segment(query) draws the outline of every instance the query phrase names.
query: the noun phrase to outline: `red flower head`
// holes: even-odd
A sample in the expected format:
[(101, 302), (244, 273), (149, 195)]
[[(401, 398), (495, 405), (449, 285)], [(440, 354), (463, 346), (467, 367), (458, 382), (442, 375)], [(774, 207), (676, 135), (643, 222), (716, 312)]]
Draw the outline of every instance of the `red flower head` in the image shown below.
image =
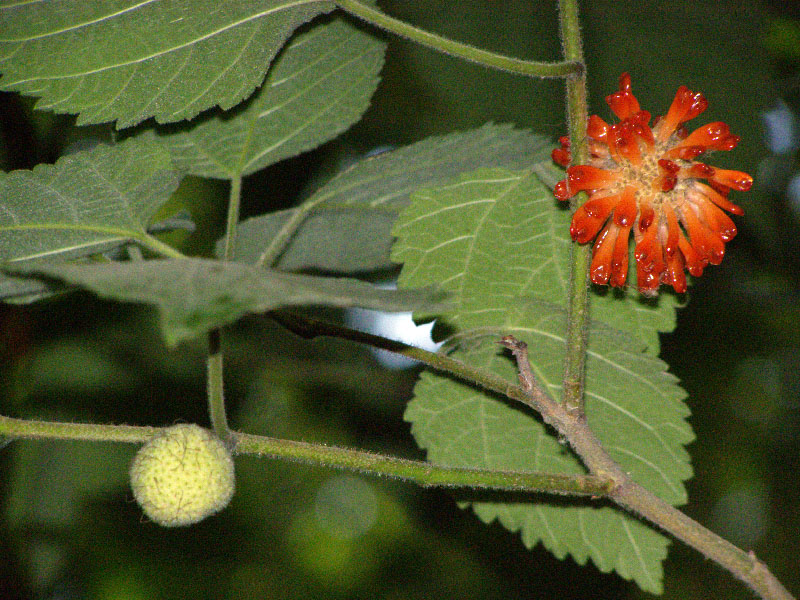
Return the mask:
[[(685, 270), (698, 277), (707, 264), (720, 264), (724, 254), (724, 244), (736, 235), (736, 226), (723, 210), (740, 216), (744, 211), (726, 199), (730, 190), (748, 191), (752, 185), (752, 177), (744, 172), (714, 168), (695, 159), (708, 150), (732, 150), (741, 139), (731, 134), (727, 125), (721, 122), (710, 123), (690, 134), (682, 125), (702, 113), (709, 105), (704, 96), (681, 85), (666, 115), (658, 118), (649, 126), (650, 113), (641, 109), (631, 90), (631, 77), (624, 72), (619, 79), (619, 91), (605, 98), (620, 123), (610, 125), (594, 114), (589, 118), (587, 130), (591, 158), (588, 165), (569, 166), (566, 179), (555, 186), (555, 197), (565, 201), (581, 191), (587, 191), (590, 199), (574, 213), (570, 231), (573, 240), (583, 244), (595, 239), (590, 275), (593, 283), (624, 287), (628, 271), (629, 235), (633, 229), (639, 292), (654, 296), (662, 283), (670, 285), (680, 294), (686, 290)], [(553, 160), (566, 167), (571, 159), (568, 137), (561, 137), (561, 147), (552, 152)]]

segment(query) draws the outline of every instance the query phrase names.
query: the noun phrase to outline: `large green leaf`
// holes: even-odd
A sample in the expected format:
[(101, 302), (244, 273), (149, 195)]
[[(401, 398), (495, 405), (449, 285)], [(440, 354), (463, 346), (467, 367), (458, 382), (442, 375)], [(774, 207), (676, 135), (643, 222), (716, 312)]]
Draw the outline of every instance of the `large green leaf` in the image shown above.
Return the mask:
[(0, 174), (0, 261), (23, 261), (32, 259), (73, 258), (103, 251), (133, 240), (148, 246), (152, 241), (146, 230), (147, 223), (177, 188), (180, 176), (173, 170), (169, 155), (149, 136), (110, 146), (101, 145), (89, 151), (79, 152), (62, 158), (52, 165), (40, 165), (30, 170)]
[(188, 258), (127, 262), (99, 263), (79, 265), (30, 262), (7, 265), (5, 270), (14, 275), (43, 276), (86, 288), (105, 298), (151, 304), (158, 308), (165, 340), (172, 346), (234, 321), (248, 313), (258, 313), (284, 306), (319, 305), (342, 307), (355, 306), (387, 311), (405, 311), (437, 303), (441, 296), (430, 289), (401, 291), (381, 289), (354, 279), (317, 277), (284, 273), (237, 263)]
[(78, 124), (117, 120), (120, 126), (129, 126), (154, 115), (160, 123), (190, 118), (215, 105), (228, 109), (250, 95), (262, 80), (271, 60), (297, 26), (334, 7), (332, 2), (320, 0), (244, 0), (220, 3), (214, 0), (184, 0), (150, 2), (65, 0), (58, 3), (5, 1), (0, 8), (0, 68), (3, 74), (2, 88), (41, 98), (36, 108), (79, 114)]
[[(406, 263), (403, 273), (405, 281), (418, 269), (425, 269), (425, 277), (454, 285), (475, 286), (457, 290), (463, 304), (456, 317), (460, 328), (481, 325), (462, 321), (469, 318), (473, 310), (484, 303), (484, 287), (491, 275), (491, 286), (503, 289), (508, 297), (538, 297), (554, 303), (562, 301), (568, 294), (571, 246), (568, 232), (571, 216), (564, 203), (558, 203), (549, 190), (534, 173), (480, 170), (464, 176), (454, 184), (415, 194), (415, 208), (405, 212), (404, 221), (415, 215), (423, 225), (403, 245), (395, 247), (394, 260)], [(592, 314), (595, 319), (634, 335), (654, 354), (658, 354), (658, 333), (674, 329), (676, 297), (667, 293), (655, 301), (643, 300), (636, 292), (617, 293), (601, 288), (602, 295), (592, 296)], [(486, 281), (466, 278), (465, 274), (475, 266), (479, 256)], [(495, 204), (512, 206), (503, 213), (487, 213), (486, 220), (474, 221), (467, 217), (495, 210)], [(430, 247), (437, 247), (436, 260), (428, 257)], [(471, 228), (478, 225), (486, 230), (477, 235)]]
[[(438, 313), (444, 330), (451, 330), (455, 356), (516, 381), (515, 365), (494, 343), (503, 335), (512, 334), (528, 343), (536, 378), (556, 397), (560, 397), (565, 349), (565, 291), (569, 257), (568, 213), (556, 205), (550, 190), (532, 173), (482, 169), (463, 176), (456, 183), (416, 193), (393, 229), (398, 238), (392, 258), (403, 263), (400, 286), (417, 286), (436, 282), (452, 294), (453, 309)], [(685, 394), (660, 360), (643, 348), (657, 334), (647, 323), (669, 323), (674, 310), (671, 304), (640, 305), (635, 297), (592, 303), (595, 317), (612, 324), (595, 322), (590, 333), (586, 388), (588, 421), (610, 453), (635, 480), (675, 505), (687, 500), (682, 482), (692, 474), (688, 455), (683, 446), (694, 438), (686, 420), (689, 410), (681, 401)], [(415, 388), (415, 397), (405, 413), (415, 437), (433, 462), (451, 465), (565, 473), (585, 473), (580, 463), (530, 411), (447, 377), (426, 373)], [(583, 502), (536, 500), (525, 502), (474, 502), (473, 507), (480, 518), (488, 522), (496, 519), (512, 531), (519, 531), (528, 547), (541, 542), (559, 558), (571, 554), (579, 564), (591, 558), (602, 571), (614, 570), (652, 593), (661, 590), (661, 565), (669, 541), (663, 535), (620, 511)]]
[(287, 236), (286, 246), (274, 265), (284, 270), (319, 269), (335, 272), (363, 271), (392, 267), (389, 252), (392, 240), (391, 227), (399, 211), (405, 207), (410, 193), (420, 187), (443, 184), (459, 174), (483, 166), (501, 166), (518, 169), (535, 165), (554, 182), (559, 178), (549, 156), (552, 145), (549, 140), (508, 126), (488, 125), (475, 130), (430, 138), (406, 147), (382, 153), (358, 162), (332, 179), (298, 208), (247, 219), (238, 229), (236, 260), (254, 263), (277, 236)]
[(342, 18), (320, 24), (293, 39), (274, 62), (263, 85), (254, 96), (231, 113), (216, 113), (202, 118), (187, 131), (162, 136), (162, 141), (171, 153), (177, 167), (185, 172), (204, 177), (233, 178), (249, 174), (281, 160), (313, 148), (333, 138), (358, 120), (369, 104), (369, 100), (378, 83), (378, 74), (382, 66), (385, 44)]

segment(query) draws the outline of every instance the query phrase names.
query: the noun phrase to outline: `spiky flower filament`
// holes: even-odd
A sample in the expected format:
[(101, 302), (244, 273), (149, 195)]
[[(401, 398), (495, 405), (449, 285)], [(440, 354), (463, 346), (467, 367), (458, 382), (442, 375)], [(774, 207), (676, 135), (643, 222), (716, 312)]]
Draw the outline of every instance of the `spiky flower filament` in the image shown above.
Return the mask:
[[(590, 278), (595, 283), (623, 287), (627, 278), (630, 233), (634, 235), (638, 290), (645, 295), (655, 295), (661, 283), (672, 286), (679, 294), (686, 290), (685, 270), (698, 277), (708, 264), (719, 265), (724, 255), (724, 244), (736, 236), (736, 227), (724, 211), (741, 216), (743, 211), (727, 199), (730, 190), (747, 191), (752, 187), (752, 177), (744, 172), (721, 169), (694, 160), (708, 151), (733, 149), (740, 141), (723, 122), (710, 123), (689, 134), (683, 124), (702, 113), (709, 105), (704, 96), (681, 85), (666, 115), (658, 118), (650, 125), (651, 114), (642, 109), (632, 92), (630, 76), (624, 72), (619, 79), (619, 90), (605, 99), (620, 122), (610, 125), (597, 115), (590, 116), (587, 127), (590, 156), (589, 164), (568, 166), (566, 179), (555, 185), (557, 199), (566, 200), (585, 190), (590, 197), (573, 215), (570, 231), (572, 239), (581, 244), (594, 240)], [(561, 137), (561, 146), (552, 152), (553, 161), (567, 167), (571, 159), (569, 138)]]

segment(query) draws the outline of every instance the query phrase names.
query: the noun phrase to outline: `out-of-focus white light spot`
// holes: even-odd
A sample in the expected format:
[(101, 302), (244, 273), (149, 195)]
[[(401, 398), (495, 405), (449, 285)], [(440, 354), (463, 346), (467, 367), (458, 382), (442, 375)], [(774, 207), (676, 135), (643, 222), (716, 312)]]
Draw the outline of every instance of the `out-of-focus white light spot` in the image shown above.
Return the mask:
[(342, 475), (330, 478), (321, 486), (317, 492), (314, 506), (315, 514), (319, 527), (333, 537), (341, 539), (355, 539), (366, 533), (375, 523), (377, 516), (377, 501), (375, 493), (371, 485), (356, 477), (348, 475)]
[(395, 148), (395, 146), (389, 145), (379, 145), (370, 150), (363, 155), (363, 158), (368, 158), (373, 157), (386, 152), (393, 151)]
[[(392, 313), (354, 308), (347, 311), (345, 317), (348, 326), (377, 335), (398, 341), (430, 351), (436, 351), (442, 344), (433, 342), (431, 335), (434, 322), (417, 326), (413, 321), (411, 313)], [(416, 365), (417, 361), (382, 350), (372, 349), (373, 353), (378, 361), (388, 368), (403, 369)]]
[(773, 153), (778, 154), (782, 154), (790, 152), (798, 148), (798, 130), (796, 117), (788, 105), (780, 99), (776, 104), (775, 108), (763, 112), (761, 116), (765, 129), (765, 139), (768, 146)]
[(756, 482), (735, 489), (724, 496), (718, 501), (713, 510), (714, 529), (722, 535), (737, 545), (744, 548), (753, 547), (765, 533), (768, 525), (767, 511), (769, 503), (769, 498), (762, 484)]
[(800, 214), (800, 175), (795, 175), (790, 181), (787, 187), (787, 196), (792, 207), (795, 213)]

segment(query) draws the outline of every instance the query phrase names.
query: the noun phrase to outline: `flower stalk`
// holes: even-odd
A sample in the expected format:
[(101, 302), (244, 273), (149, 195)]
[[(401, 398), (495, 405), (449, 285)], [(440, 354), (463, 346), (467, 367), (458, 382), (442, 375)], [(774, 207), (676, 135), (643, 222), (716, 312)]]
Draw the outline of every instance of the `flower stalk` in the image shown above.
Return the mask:
[[(588, 275), (590, 256), (588, 249), (573, 244), (567, 309), (566, 351), (563, 384), (563, 402), (568, 411), (576, 415), (583, 415), (585, 411), (585, 376), (589, 318), (589, 284)], [(567, 120), (570, 138), (573, 144), (576, 161), (588, 157), (588, 147), (585, 140), (586, 123), (588, 111), (585, 70), (565, 80), (567, 101)], [(577, 1), (573, 0), (559, 0), (559, 25), (565, 60), (571, 60), (584, 65)], [(582, 195), (572, 200), (571, 207), (573, 211), (577, 209), (578, 203), (584, 200)]]

